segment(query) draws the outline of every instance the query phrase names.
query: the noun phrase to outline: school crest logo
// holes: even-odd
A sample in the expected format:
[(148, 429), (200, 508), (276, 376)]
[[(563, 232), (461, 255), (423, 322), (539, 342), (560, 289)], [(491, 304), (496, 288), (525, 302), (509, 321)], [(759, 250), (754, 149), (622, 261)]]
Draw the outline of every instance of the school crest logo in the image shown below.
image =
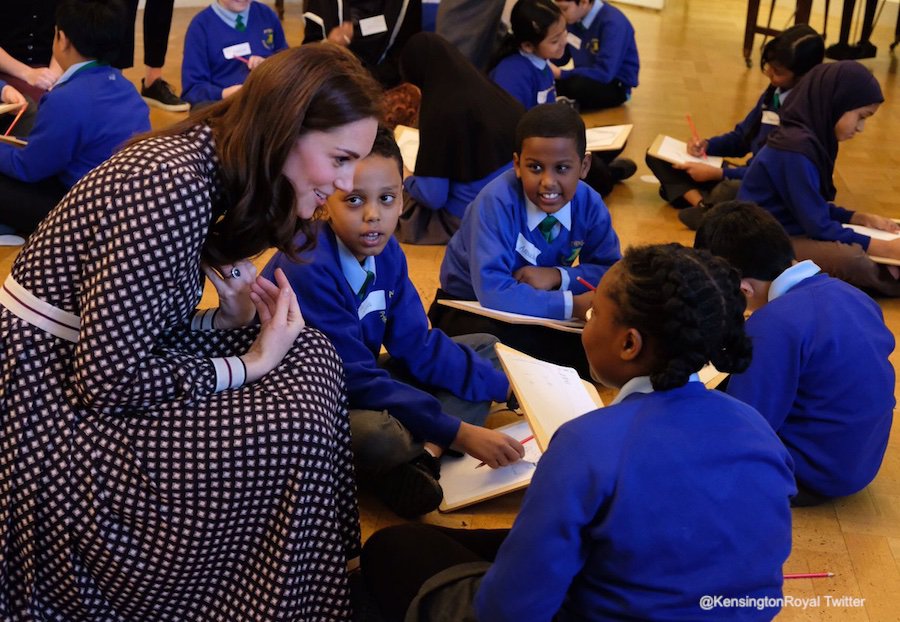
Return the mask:
[(572, 241), (568, 256), (563, 253), (560, 257), (560, 263), (564, 266), (572, 266), (575, 261), (578, 257), (584, 244), (584, 241)]
[(600, 44), (599, 39), (595, 38), (590, 41), (589, 45), (589, 49), (592, 54), (596, 54), (599, 52)]
[(266, 28), (263, 32), (263, 37), (261, 42), (264, 47), (268, 50), (274, 50), (274, 29), (270, 28)]

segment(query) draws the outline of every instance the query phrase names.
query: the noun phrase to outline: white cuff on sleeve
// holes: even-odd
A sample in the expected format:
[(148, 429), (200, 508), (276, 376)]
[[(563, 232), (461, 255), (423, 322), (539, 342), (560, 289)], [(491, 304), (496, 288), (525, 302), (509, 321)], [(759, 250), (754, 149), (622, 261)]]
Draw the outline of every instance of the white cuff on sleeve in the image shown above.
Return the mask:
[(192, 318), (190, 326), (192, 330), (197, 330), (206, 331), (214, 329), (214, 318), (219, 308), (206, 308), (208, 309), (197, 310)]
[(573, 319), (573, 295), (571, 291), (567, 290), (563, 292), (564, 296), (564, 312), (567, 319)]
[(566, 291), (569, 289), (570, 279), (569, 275), (566, 269), (562, 267), (558, 266), (556, 268), (560, 271), (561, 277), (561, 283), (559, 287), (559, 291)]
[(243, 385), (246, 379), (246, 368), (240, 357), (235, 356), (220, 358), (211, 358), (216, 374), (216, 387), (215, 392), (220, 392), (225, 390), (239, 387)]

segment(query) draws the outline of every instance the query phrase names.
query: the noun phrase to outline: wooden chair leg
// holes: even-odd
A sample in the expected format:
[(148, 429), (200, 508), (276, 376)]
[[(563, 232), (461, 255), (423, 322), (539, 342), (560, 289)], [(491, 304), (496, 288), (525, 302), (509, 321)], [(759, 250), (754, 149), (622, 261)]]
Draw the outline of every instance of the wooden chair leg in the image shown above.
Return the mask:
[(752, 66), (751, 58), (754, 36), (756, 32), (758, 15), (759, 11), (760, 0), (749, 0), (748, 5), (744, 39), (743, 46), (743, 53), (745, 62), (748, 68)]

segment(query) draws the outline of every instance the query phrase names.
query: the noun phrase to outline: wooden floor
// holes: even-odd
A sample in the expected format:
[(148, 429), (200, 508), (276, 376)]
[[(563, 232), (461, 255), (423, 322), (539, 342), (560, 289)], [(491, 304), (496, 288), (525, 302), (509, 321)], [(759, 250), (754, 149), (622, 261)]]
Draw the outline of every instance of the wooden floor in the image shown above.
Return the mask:
[[(624, 154), (639, 163), (638, 174), (607, 197), (614, 225), (624, 245), (672, 241), (690, 244), (692, 235), (678, 222), (674, 210), (662, 202), (643, 162), (643, 153), (658, 132), (687, 136), (684, 114), (691, 111), (701, 134), (707, 136), (729, 130), (752, 106), (767, 83), (758, 68), (746, 69), (741, 51), (746, 4), (735, 0), (669, 0), (663, 13), (621, 5), (635, 26), (641, 58), (641, 84), (626, 107), (586, 116), (590, 125), (630, 122), (636, 124)], [(818, 602), (786, 607), (778, 620), (869, 620), (873, 622), (900, 620), (900, 432), (895, 428), (881, 472), (873, 484), (860, 494), (821, 507), (794, 510), (794, 547), (785, 572), (831, 571), (833, 579), (788, 581), (784, 593), (798, 599), (820, 597)], [(900, 108), (896, 104), (897, 58), (887, 53), (897, 15), (897, 4), (888, 4), (872, 39), (879, 49), (877, 58), (865, 61), (882, 84), (887, 100), (860, 136), (842, 145), (836, 173), (839, 203), (850, 208), (899, 217), (900, 163)], [(426, 516), (425, 521), (460, 527), (498, 527), (511, 525), (522, 496), (513, 494), (460, 513)], [(433, 298), (443, 247), (406, 247), (413, 278), (427, 306)], [(177, 9), (165, 76), (178, 86), (184, 32), (195, 9)], [(362, 497), (363, 535), (400, 520), (373, 500)], [(301, 41), (301, 5), (288, 3), (285, 27), (290, 44)], [(895, 335), (900, 327), (900, 300), (880, 300), (887, 321)], [(6, 276), (16, 251), (0, 248), (0, 278)], [(182, 115), (153, 111), (152, 120), (155, 128), (180, 119)], [(811, 24), (822, 30), (822, 0), (816, 0)], [(779, 8), (773, 23), (781, 28), (789, 21), (789, 14)], [(828, 27), (833, 42), (839, 28), (836, 19)], [(140, 70), (125, 72), (135, 83), (140, 81)], [(757, 36), (754, 62), (758, 62), (761, 37)], [(499, 413), (492, 420), (498, 422), (511, 415)], [(840, 14), (840, 3), (832, 9), (832, 17)], [(865, 599), (853, 604), (850, 598)]]

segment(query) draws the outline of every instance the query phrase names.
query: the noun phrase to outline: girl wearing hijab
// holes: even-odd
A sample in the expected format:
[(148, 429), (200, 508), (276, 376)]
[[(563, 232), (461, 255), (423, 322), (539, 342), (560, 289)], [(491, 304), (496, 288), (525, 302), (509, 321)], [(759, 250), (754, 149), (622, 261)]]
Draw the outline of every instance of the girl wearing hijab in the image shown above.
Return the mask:
[(411, 38), (402, 53), (400, 63), (401, 71), (407, 81), (421, 89), (422, 97), (419, 119), (420, 143), (414, 172), (406, 177), (404, 185), (409, 197), (403, 211), (397, 236), (401, 242), (416, 244), (445, 244), (457, 229), (466, 207), (486, 184), (512, 166), (515, 127), (525, 108), (518, 101), (478, 71), (456, 48), (435, 33), (418, 33)]
[(825, 272), (859, 287), (891, 296), (900, 296), (900, 269), (873, 262), (870, 256), (900, 259), (900, 240), (888, 241), (857, 232), (843, 225), (853, 224), (895, 233), (900, 231), (896, 223), (882, 216), (848, 210), (833, 204), (836, 192), (832, 179), (839, 143), (850, 139), (863, 130), (866, 119), (874, 114), (884, 99), (878, 82), (864, 66), (854, 61), (843, 61), (815, 67), (797, 85), (782, 109), (780, 127), (769, 136), (767, 143), (753, 160), (744, 178), (738, 196), (739, 200), (753, 201), (772, 213), (791, 237), (797, 260), (811, 259)]

